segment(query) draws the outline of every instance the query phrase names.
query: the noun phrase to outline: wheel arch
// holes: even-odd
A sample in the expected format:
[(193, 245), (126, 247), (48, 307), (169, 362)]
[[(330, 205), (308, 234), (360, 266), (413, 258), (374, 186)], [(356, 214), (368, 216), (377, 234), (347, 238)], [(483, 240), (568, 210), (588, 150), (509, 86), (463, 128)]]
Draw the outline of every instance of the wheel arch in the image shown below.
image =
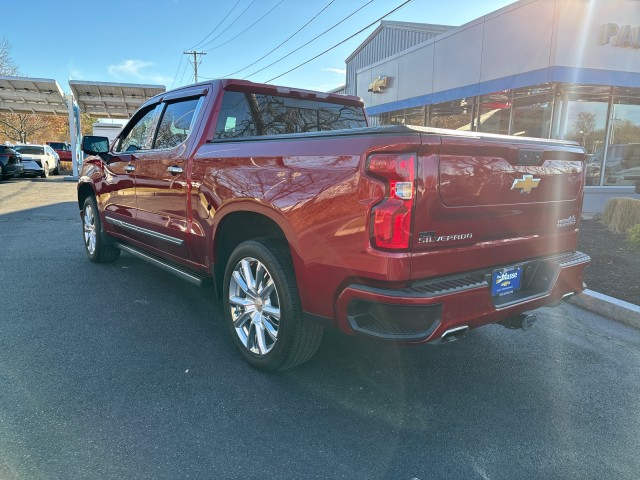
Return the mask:
[(77, 190), (78, 192), (78, 206), (79, 210), (82, 210), (85, 201), (87, 197), (92, 196), (96, 196), (95, 191), (92, 185), (88, 182), (83, 182), (78, 184)]
[(270, 238), (281, 241), (287, 248), (294, 264), (294, 270), (297, 270), (297, 257), (295, 245), (291, 240), (291, 227), (282, 219), (276, 220), (266, 212), (256, 211), (253, 205), (252, 210), (242, 209), (235, 209), (226, 213), (218, 222), (213, 237), (213, 255), (214, 261), (212, 274), (214, 278), (217, 294), (222, 296), (222, 281), (227, 262), (234, 249), (242, 242), (258, 238)]

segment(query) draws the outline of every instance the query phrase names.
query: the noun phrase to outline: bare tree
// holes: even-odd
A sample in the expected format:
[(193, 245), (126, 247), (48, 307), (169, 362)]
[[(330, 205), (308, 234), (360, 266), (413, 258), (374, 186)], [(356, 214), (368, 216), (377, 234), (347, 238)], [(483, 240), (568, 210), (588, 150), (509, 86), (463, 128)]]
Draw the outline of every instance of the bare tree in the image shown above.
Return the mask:
[(580, 112), (576, 118), (575, 127), (576, 133), (580, 134), (582, 138), (582, 144), (584, 148), (587, 143), (587, 138), (594, 132), (596, 125), (595, 118), (595, 114), (588, 112)]
[(18, 69), (14, 63), (10, 53), (11, 49), (11, 46), (7, 39), (3, 37), (0, 41), (0, 75), (5, 76), (14, 76), (18, 74)]
[(0, 114), (0, 133), (15, 142), (25, 143), (34, 135), (48, 128), (50, 123), (45, 116), (28, 114)]

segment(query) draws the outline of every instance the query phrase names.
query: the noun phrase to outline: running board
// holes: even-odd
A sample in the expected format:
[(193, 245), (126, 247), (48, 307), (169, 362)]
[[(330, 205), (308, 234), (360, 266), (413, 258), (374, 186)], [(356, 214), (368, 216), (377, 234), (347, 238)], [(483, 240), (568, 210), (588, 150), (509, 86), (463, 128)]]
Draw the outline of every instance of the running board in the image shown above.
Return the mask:
[(128, 245), (116, 242), (114, 246), (119, 249), (135, 256), (164, 270), (175, 275), (180, 278), (194, 285), (201, 287), (207, 279), (206, 277), (197, 275), (178, 266), (165, 261), (143, 251)]

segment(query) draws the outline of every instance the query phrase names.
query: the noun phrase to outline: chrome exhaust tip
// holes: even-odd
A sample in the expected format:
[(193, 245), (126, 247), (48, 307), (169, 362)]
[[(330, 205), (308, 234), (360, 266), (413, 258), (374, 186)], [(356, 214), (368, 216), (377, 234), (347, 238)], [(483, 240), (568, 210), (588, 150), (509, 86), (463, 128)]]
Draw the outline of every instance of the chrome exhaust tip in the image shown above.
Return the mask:
[(525, 312), (525, 313), (520, 314), (509, 317), (497, 323), (508, 329), (515, 329), (513, 330), (521, 329), (527, 331), (532, 329), (537, 320), (537, 318), (535, 314)]
[(465, 325), (446, 330), (441, 336), (438, 343), (449, 343), (457, 340), (465, 336), (469, 330), (469, 326)]

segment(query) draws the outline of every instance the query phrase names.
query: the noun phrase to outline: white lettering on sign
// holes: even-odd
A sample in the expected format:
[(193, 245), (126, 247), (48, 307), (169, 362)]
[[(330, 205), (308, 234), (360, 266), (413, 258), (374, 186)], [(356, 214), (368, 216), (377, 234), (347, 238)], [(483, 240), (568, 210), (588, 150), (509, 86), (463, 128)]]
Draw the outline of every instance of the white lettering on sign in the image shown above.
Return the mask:
[(626, 25), (620, 26), (614, 23), (608, 23), (603, 25), (601, 37), (601, 45), (609, 45), (617, 47), (630, 48), (640, 48), (640, 26), (633, 27), (630, 25)]
[(518, 276), (518, 272), (509, 273), (503, 272), (497, 276), (496, 280), (496, 284), (500, 283), (504, 281), (516, 279)]

